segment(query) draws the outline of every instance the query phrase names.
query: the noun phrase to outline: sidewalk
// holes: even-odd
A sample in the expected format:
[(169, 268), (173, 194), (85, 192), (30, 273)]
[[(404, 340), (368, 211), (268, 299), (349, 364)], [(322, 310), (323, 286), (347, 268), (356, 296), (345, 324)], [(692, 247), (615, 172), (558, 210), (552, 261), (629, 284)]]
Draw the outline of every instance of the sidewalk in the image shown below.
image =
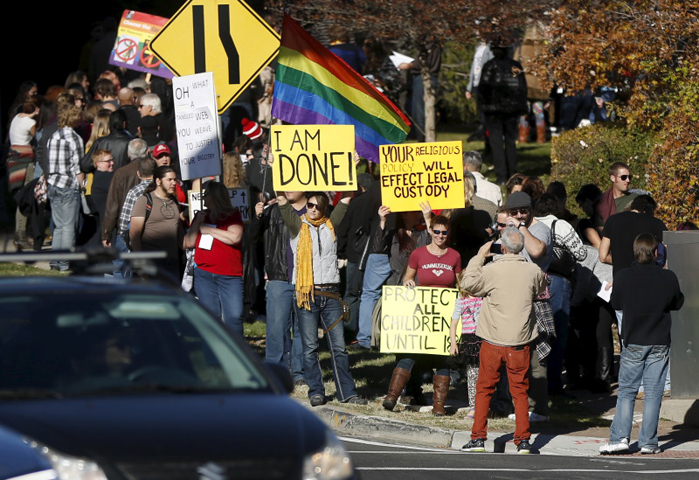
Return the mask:
[[(311, 409), (339, 435), (354, 435), (373, 438), (380, 441), (404, 443), (417, 446), (434, 447), (457, 450), (470, 440), (470, 424), (464, 420), (464, 429), (450, 429), (426, 425), (420, 425), (388, 417), (367, 415), (352, 410), (332, 401), (331, 404)], [(543, 455), (551, 455), (593, 457), (599, 456), (598, 447), (607, 442), (608, 427), (583, 428), (579, 430), (575, 428), (555, 426), (555, 422), (532, 423), (532, 445)], [(661, 454), (650, 456), (644, 455), (644, 458), (699, 458), (699, 429), (682, 425), (668, 420), (661, 420), (658, 431)], [(486, 446), (487, 452), (515, 453), (512, 431), (498, 432), (490, 432)], [(640, 456), (636, 443), (643, 405), (643, 401), (637, 401), (631, 445), (632, 456)], [(590, 395), (601, 410), (612, 399), (615, 403), (616, 396), (612, 395), (607, 398), (607, 403), (599, 401), (599, 396)], [(600, 415), (606, 419), (613, 419), (614, 407)], [(466, 408), (458, 408), (454, 414), (462, 419)], [(423, 407), (424, 415), (430, 415), (431, 407)], [(586, 394), (580, 394), (579, 399), (586, 403)], [(307, 400), (299, 401), (311, 408)], [(672, 403), (671, 399), (663, 403)], [(452, 405), (452, 410), (459, 405)]]

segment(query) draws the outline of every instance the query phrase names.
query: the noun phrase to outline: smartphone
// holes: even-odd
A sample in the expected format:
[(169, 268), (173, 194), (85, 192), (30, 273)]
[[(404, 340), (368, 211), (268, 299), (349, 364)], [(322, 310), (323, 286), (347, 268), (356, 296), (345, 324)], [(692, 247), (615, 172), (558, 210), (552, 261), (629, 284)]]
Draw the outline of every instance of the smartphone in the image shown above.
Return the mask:
[(501, 244), (496, 243), (492, 243), (490, 247), (490, 253), (497, 254), (502, 254), (502, 248)]

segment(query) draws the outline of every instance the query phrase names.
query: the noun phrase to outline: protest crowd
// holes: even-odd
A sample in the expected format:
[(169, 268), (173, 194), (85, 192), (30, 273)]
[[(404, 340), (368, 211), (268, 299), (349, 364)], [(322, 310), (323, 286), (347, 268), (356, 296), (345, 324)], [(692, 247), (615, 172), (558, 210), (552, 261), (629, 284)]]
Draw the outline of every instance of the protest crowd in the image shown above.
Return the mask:
[[(562, 182), (545, 183), (517, 171), (517, 141), (527, 141), (528, 128), (520, 119), (534, 108), (537, 141), (546, 142), (541, 102), (528, 99), (525, 75), (501, 76), (519, 65), (502, 45), (481, 45), (477, 50), (467, 96), (476, 100), (488, 151), (486, 159), (494, 164), (495, 182), (490, 182), (481, 152), (447, 149), (458, 164), (441, 162), (442, 176), (426, 172), (424, 195), (402, 194), (402, 208), (392, 209), (385, 192), (407, 192), (407, 184), (386, 185), (380, 163), (356, 156), (356, 191), (280, 191), (274, 189), (275, 157), (270, 146), (271, 126), (282, 122), (273, 117), (274, 64), (266, 69), (222, 116), (222, 175), (185, 182), (181, 176), (171, 84), (163, 79), (107, 66), (94, 78), (82, 71), (73, 72), (60, 87), (24, 81), (10, 110), (4, 153), (9, 190), (16, 202), (15, 244), (20, 250), (110, 248), (120, 251), (165, 251), (167, 258), (156, 260), (162, 269), (183, 282), (212, 313), (241, 335), (248, 319), (264, 318), (266, 325), (265, 360), (287, 365), (297, 386), (307, 385), (312, 407), (328, 402), (317, 355), (326, 341), (338, 402), (366, 404), (356, 387), (348, 352), (378, 350), (387, 324), (382, 290), (450, 289), (453, 293), (446, 321), (444, 355), (398, 348), (396, 365), (379, 402), (390, 411), (400, 402), (431, 403), (422, 391), (427, 372), (431, 375), (433, 415), (445, 415), (448, 394), (460, 376), (465, 379), (474, 430), (465, 451), (484, 451), (488, 415), (510, 416), (516, 423), (515, 442), (520, 453), (529, 453), (529, 422), (547, 422), (550, 395), (561, 395), (567, 387), (607, 393), (618, 380), (620, 404), (604, 454), (628, 450), (631, 414), (642, 376), (645, 399), (654, 405), (655, 427), (662, 397), (668, 393), (669, 310), (681, 308), (682, 296), (675, 275), (664, 267), (663, 232), (669, 228), (653, 214), (657, 204), (646, 192), (632, 189), (635, 172), (624, 162), (610, 164), (607, 185), (588, 184), (571, 193)], [(421, 82), (418, 61), (394, 67), (372, 40), (359, 47), (342, 31), (329, 49), (392, 98), (416, 77)], [(416, 141), (425, 138), (421, 90), (413, 90), (409, 107)], [(658, 453), (657, 434), (644, 417), (640, 445), (645, 453)], [(432, 197), (463, 188), (464, 202), (449, 208), (435, 208)], [(229, 188), (248, 190), (247, 212), (230, 205)], [(187, 209), (190, 191), (203, 192), (200, 210)], [(621, 368), (614, 369), (614, 334), (621, 338)], [(131, 277), (127, 263), (114, 261), (114, 277)], [(433, 43), (430, 71), (438, 72), (441, 47)], [(570, 194), (586, 215), (578, 218), (566, 208)], [(649, 356), (660, 360), (649, 375), (642, 366)], [(580, 118), (601, 117), (597, 103)], [(50, 268), (67, 272), (71, 264), (56, 260)], [(396, 173), (392, 180), (410, 182)], [(645, 299), (642, 308), (632, 298)], [(665, 292), (651, 289), (662, 283)]]

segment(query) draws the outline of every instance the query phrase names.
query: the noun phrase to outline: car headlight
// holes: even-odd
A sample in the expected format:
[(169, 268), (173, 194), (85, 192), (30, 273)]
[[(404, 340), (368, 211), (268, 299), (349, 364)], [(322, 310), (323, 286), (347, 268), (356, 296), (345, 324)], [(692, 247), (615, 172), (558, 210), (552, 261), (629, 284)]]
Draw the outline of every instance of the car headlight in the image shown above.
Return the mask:
[(47, 458), (60, 480), (107, 480), (106, 476), (98, 464), (87, 459), (69, 456), (58, 452), (36, 441), (29, 440), (28, 445), (32, 448), (38, 451)]
[(322, 449), (305, 457), (303, 468), (303, 480), (343, 480), (351, 478), (354, 473), (353, 465), (349, 456), (344, 447), (337, 437), (329, 430), (327, 430), (325, 444)]

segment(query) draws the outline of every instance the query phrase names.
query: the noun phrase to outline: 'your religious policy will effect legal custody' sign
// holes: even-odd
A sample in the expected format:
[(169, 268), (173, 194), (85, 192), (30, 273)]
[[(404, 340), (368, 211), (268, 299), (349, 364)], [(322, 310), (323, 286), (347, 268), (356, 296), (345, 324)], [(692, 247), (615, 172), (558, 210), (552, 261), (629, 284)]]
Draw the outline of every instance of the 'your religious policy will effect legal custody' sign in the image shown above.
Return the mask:
[(354, 160), (355, 143), (354, 126), (350, 125), (284, 125), (282, 126), (273, 126), (271, 132), (271, 149), (274, 157), (273, 170), (273, 188), (278, 191), (353, 191), (357, 190), (356, 167)]
[(428, 201), (433, 209), (463, 208), (465, 203), (462, 160), (462, 145), (460, 141), (447, 142), (419, 143), (380, 146), (380, 163), (382, 202), (394, 212), (399, 212), (420, 210), (419, 203)]
[(221, 152), (218, 128), (219, 124), (216, 107), (216, 97), (212, 72), (204, 73), (173, 78), (173, 85), (177, 139), (182, 179), (186, 180), (221, 175)]
[(449, 355), (450, 343), (450, 329), (452, 316), (458, 296), (458, 290), (454, 289), (419, 287), (411, 288), (400, 286), (384, 286), (382, 292), (382, 304), (380, 322), (380, 353), (417, 353), (437, 355)]

